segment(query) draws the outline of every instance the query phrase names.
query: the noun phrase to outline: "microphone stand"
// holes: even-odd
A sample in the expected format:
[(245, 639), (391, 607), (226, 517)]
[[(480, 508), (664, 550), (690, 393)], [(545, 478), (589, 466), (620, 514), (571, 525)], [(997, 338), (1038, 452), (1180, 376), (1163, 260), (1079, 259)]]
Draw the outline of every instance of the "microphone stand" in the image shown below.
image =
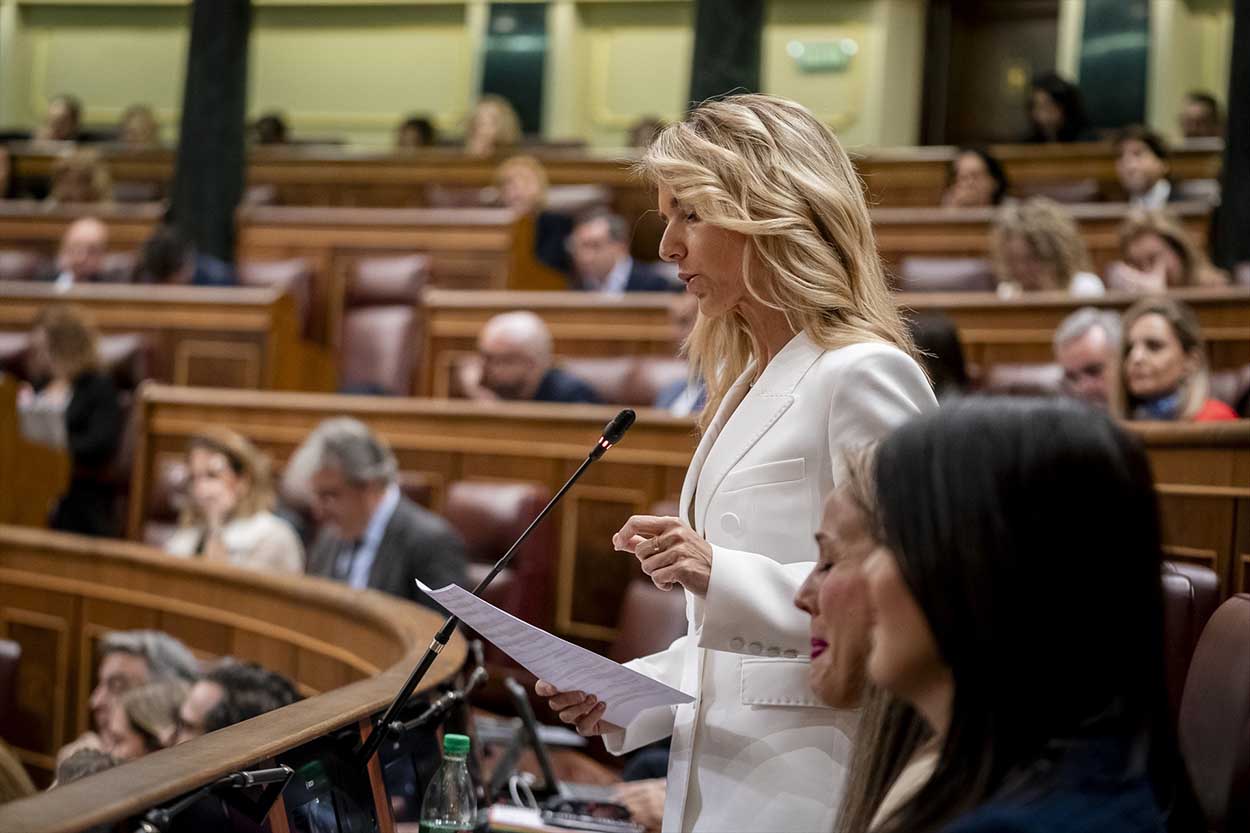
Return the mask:
[[(363, 770), (377, 751), (417, 686), (425, 676), (449, 641), (460, 620), (454, 615), (449, 615), (427, 648), (425, 653), (381, 718), (373, 726), (372, 730), (355, 754), (354, 763)], [(473, 590), (473, 595), (479, 597), (502, 570), (506, 568), (520, 546), (591, 465), (619, 441), (635, 420), (635, 412), (629, 409), (621, 410), (605, 428), (601, 437), (587, 457), (524, 531)]]

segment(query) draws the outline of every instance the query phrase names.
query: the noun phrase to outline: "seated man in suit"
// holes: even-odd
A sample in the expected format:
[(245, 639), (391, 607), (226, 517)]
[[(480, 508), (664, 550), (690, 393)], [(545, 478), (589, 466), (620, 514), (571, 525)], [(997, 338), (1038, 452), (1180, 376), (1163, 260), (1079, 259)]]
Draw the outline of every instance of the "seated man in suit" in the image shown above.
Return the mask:
[(57, 289), (67, 289), (77, 283), (85, 283), (103, 280), (103, 260), (107, 250), (109, 236), (107, 226), (96, 217), (83, 217), (70, 224), (61, 239), (55, 271), (42, 276), (42, 280), (55, 282)]
[(463, 363), (459, 369), (459, 383), (466, 397), (482, 401), (503, 400), (572, 403), (597, 403), (598, 399), (594, 389), (583, 380), (553, 365), (551, 333), (542, 319), (530, 311), (515, 311), (495, 316), (486, 323), (479, 335), (477, 360)]
[(595, 208), (579, 216), (568, 239), (568, 245), (577, 287), (583, 290), (616, 294), (628, 292), (681, 291), (682, 285), (666, 277), (651, 265), (635, 262), (630, 255), (628, 226), (623, 218), (604, 208)]
[(416, 586), (417, 578), (433, 589), (466, 581), (466, 559), (463, 541), (446, 521), (403, 496), (396, 482), (397, 463), (389, 448), (361, 422), (346, 417), (323, 421), (292, 456), (285, 477), (288, 493), (308, 495), (321, 529), (309, 553), (307, 573), (340, 580), (356, 588), (371, 588), (399, 596), (438, 610), (442, 609)]
[[(675, 416), (686, 416), (699, 413), (706, 402), (706, 390), (701, 378), (678, 380), (662, 388), (657, 394), (654, 406), (659, 409), (667, 410)], [(675, 299), (669, 310), (669, 321), (673, 334), (676, 350), (680, 354), (696, 323), (698, 310), (698, 302), (695, 296), (687, 293)]]

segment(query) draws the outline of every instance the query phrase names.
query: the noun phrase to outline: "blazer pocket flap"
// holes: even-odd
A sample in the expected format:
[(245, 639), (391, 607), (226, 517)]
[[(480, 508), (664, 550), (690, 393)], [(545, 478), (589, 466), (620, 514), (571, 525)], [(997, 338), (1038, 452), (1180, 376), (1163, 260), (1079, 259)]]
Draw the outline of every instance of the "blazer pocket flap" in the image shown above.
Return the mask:
[(809, 661), (805, 659), (789, 658), (740, 659), (741, 677), (741, 704), (752, 706), (777, 706), (830, 708), (812, 693), (808, 680)]
[(766, 463), (735, 470), (726, 475), (720, 488), (722, 492), (734, 491), (752, 487), (801, 480), (805, 477), (805, 458), (795, 458)]

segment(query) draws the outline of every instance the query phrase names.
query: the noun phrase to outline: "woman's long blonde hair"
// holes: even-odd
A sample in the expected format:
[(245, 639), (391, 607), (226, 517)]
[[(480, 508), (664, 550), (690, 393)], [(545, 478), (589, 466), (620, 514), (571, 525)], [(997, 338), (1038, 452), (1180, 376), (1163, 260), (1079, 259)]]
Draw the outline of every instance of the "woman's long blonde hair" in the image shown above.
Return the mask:
[[(248, 518), (258, 513), (271, 510), (276, 501), (271, 475), (269, 459), (246, 438), (230, 429), (218, 426), (211, 426), (192, 436), (189, 441), (187, 451), (188, 461), (193, 450), (201, 449), (224, 456), (236, 475), (246, 481), (246, 485), (230, 517), (236, 519)], [(189, 494), (179, 520), (182, 526), (202, 527), (207, 521)]]
[(1129, 212), (1119, 230), (1120, 255), (1126, 260), (1129, 246), (1140, 236), (1152, 234), (1157, 236), (1177, 254), (1184, 269), (1180, 286), (1222, 287), (1228, 285), (1228, 274), (1213, 265), (1205, 253), (1187, 232), (1178, 219), (1162, 210), (1137, 208)]
[[(777, 97), (749, 93), (702, 104), (681, 121), (661, 130), (635, 169), (654, 184), (668, 187), (685, 209), (696, 212), (703, 222), (744, 234), (747, 239), (743, 265), (746, 291), (759, 303), (783, 313), (793, 330), (804, 332), (819, 348), (834, 349), (866, 341), (891, 344), (914, 356), (911, 340), (897, 309), (879, 257), (861, 181), (837, 138), (802, 105)], [(704, 378), (708, 403), (699, 418), (704, 429), (733, 383), (755, 358), (745, 319), (736, 310), (711, 320), (700, 315), (685, 347), (694, 373)]]
[(1066, 290), (1077, 272), (1090, 270), (1091, 262), (1087, 247), (1070, 212), (1054, 200), (1039, 196), (1004, 206), (1000, 209), (993, 228), (991, 240), (992, 255), (998, 280), (1018, 283), (1016, 276), (1010, 273), (1005, 251), (1009, 239), (1014, 236), (1022, 237), (1037, 257), (1053, 268), (1057, 283), (1053, 285), (1023, 288), (1027, 290)]

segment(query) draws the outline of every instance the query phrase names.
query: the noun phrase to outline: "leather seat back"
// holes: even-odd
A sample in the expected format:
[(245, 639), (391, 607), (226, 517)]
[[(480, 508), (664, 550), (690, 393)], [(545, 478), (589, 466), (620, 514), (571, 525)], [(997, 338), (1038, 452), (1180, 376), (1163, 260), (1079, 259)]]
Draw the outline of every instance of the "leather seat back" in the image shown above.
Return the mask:
[(909, 256), (902, 259), (899, 270), (898, 283), (901, 292), (993, 292), (996, 286), (992, 264), (984, 258), (966, 258)]

